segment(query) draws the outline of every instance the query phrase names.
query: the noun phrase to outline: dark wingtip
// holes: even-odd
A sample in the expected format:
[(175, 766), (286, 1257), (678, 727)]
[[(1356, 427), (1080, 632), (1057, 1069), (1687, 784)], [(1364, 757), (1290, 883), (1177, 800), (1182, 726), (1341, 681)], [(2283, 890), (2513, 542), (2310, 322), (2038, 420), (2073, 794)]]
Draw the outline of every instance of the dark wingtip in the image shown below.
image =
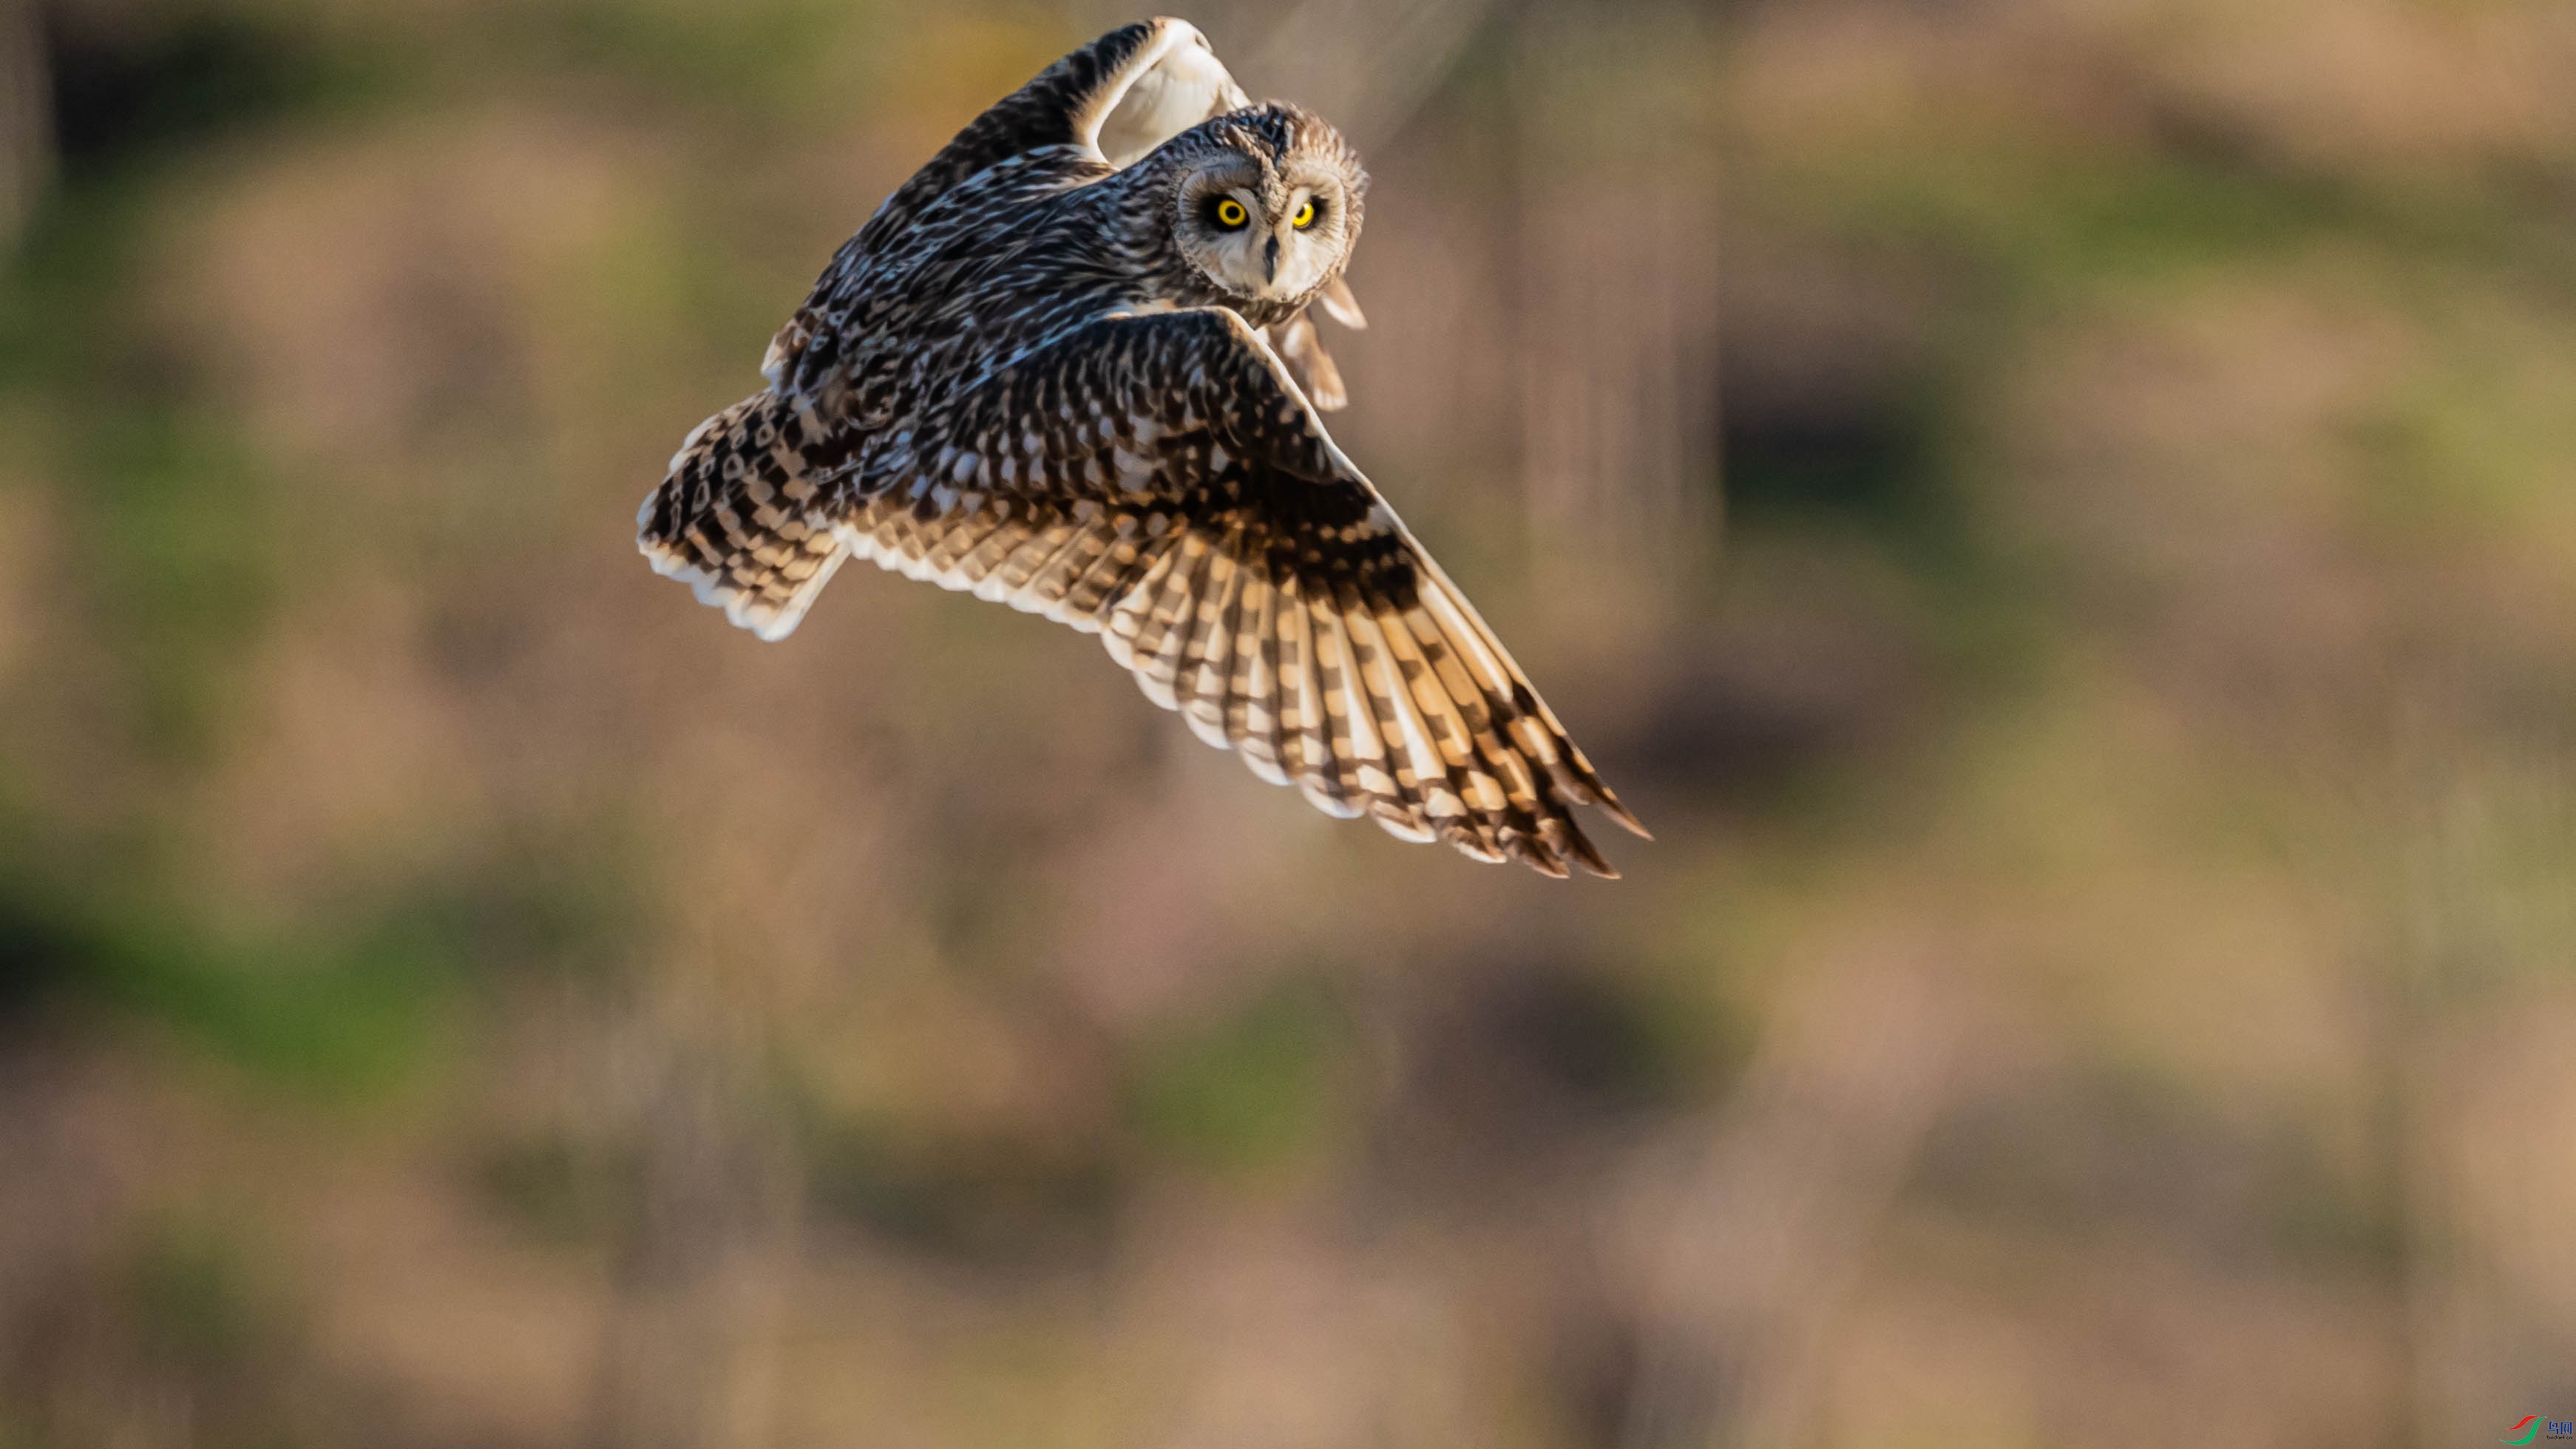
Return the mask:
[(1639, 838), (1652, 842), (1654, 837), (1636, 816), (1632, 813), (1605, 787), (1598, 790), (1594, 803), (1612, 820)]
[(1616, 880), (1622, 878), (1620, 872), (1608, 862), (1588, 840), (1577, 836), (1578, 847), (1573, 856), (1587, 873), (1597, 878), (1608, 880)]
[(1535, 871), (1555, 879), (1568, 879), (1570, 874), (1561, 852), (1561, 842), (1529, 834), (1521, 830), (1507, 828), (1503, 833), (1502, 840), (1507, 854)]
[(1588, 837), (1569, 819), (1561, 817), (1545, 821), (1541, 827), (1542, 834), (1555, 856), (1571, 858), (1589, 874), (1604, 879), (1619, 879), (1619, 874), (1600, 853)]

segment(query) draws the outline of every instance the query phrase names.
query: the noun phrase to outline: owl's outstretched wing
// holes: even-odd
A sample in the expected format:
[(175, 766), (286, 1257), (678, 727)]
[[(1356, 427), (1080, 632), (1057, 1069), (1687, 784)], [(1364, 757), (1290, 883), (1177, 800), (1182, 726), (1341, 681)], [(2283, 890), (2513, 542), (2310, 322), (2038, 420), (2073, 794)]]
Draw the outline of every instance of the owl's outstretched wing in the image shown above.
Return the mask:
[(1201, 309), (1099, 320), (1032, 354), (958, 400), (900, 451), (840, 480), (826, 496), (844, 542), (882, 566), (1095, 632), (1156, 703), (1181, 711), (1204, 741), (1238, 751), (1265, 780), (1296, 784), (1316, 807), (1343, 817), (1367, 814), (1404, 839), (1442, 839), (1477, 859), (1517, 858), (1547, 874), (1614, 873), (1577, 824), (1569, 806), (1586, 801), (1643, 835), (1481, 618), (1331, 440), (1256, 332), (1231, 310)]

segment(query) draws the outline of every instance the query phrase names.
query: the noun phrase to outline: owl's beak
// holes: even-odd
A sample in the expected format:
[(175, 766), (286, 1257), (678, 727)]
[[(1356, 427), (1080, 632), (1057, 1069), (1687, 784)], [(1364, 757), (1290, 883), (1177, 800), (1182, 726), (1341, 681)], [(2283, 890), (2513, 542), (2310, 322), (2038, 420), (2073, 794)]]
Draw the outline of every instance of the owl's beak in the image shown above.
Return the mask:
[(1277, 264), (1279, 259), (1281, 244), (1280, 237), (1274, 232), (1267, 240), (1264, 253), (1265, 265), (1265, 284), (1275, 282)]

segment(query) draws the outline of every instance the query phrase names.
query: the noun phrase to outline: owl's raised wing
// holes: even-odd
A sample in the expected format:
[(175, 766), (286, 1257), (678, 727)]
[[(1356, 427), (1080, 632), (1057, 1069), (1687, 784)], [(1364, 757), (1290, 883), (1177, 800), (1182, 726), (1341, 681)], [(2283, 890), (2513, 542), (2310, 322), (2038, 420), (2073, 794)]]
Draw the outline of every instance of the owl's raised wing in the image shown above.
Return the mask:
[(806, 301), (772, 339), (761, 369), (773, 386), (808, 397), (827, 418), (839, 411), (832, 384), (847, 339), (843, 334), (862, 301), (859, 281), (871, 259), (890, 247), (944, 196), (987, 172), (1009, 191), (1044, 192), (1106, 176), (1202, 121), (1250, 103), (1191, 23), (1167, 17), (1120, 27), (1065, 56), (977, 117), (881, 204), (868, 221), (837, 251)]
[(916, 215), (952, 187), (1012, 157), (1051, 147), (1065, 147), (1111, 167), (1124, 167), (1190, 126), (1250, 103), (1194, 25), (1165, 17), (1121, 27), (1068, 54), (976, 118), (885, 202), (856, 239), (863, 250)]
[(1326, 434), (1257, 333), (1230, 310), (1200, 309), (1100, 320), (1023, 359), (957, 401), (903, 450), (836, 485), (840, 538), (882, 566), (1095, 632), (1156, 703), (1181, 711), (1202, 740), (1238, 751), (1264, 780), (1296, 784), (1317, 808), (1342, 817), (1368, 814), (1403, 839), (1442, 839), (1477, 859), (1515, 858), (1560, 878), (1570, 863), (1615, 875), (1575, 821), (1569, 805), (1587, 801), (1642, 835), (1487, 625)]

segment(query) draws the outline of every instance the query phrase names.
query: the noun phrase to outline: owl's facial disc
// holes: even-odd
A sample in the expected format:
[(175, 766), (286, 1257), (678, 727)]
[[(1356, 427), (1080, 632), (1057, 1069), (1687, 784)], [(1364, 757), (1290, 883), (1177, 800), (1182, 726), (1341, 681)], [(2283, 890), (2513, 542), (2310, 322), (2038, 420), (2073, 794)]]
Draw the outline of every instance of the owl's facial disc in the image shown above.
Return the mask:
[(1344, 191), (1339, 179), (1322, 169), (1294, 166), (1273, 173), (1242, 160), (1220, 159), (1191, 174), (1182, 185), (1177, 230), (1184, 251), (1194, 265), (1222, 289), (1244, 299), (1288, 301), (1307, 296), (1323, 285), (1347, 250), (1348, 227)]

